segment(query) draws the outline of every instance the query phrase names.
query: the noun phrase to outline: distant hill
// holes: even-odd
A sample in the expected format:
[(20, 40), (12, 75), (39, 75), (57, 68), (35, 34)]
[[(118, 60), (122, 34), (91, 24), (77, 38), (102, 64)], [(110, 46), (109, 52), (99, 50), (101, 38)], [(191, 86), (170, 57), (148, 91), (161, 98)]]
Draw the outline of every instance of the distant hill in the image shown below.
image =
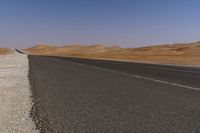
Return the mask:
[(187, 64), (196, 65), (200, 65), (200, 42), (193, 42), (195, 43), (179, 44), (171, 44), (159, 45), (151, 46), (136, 48), (124, 48), (117, 46), (95, 45), (78, 45), (80, 44), (72, 45), (68, 45), (60, 47), (51, 46), (47, 45), (38, 45), (31, 48), (26, 49), (26, 51), (32, 54), (48, 55), (59, 56), (72, 56), (76, 57), (95, 58), (116, 59), (125, 60), (140, 61), (144, 62), (163, 63)]
[(4, 48), (0, 48), (0, 55), (4, 55), (10, 53), (12, 51), (10, 49)]
[(58, 47), (47, 45), (41, 44), (43, 45), (37, 45), (33, 47), (24, 50), (26, 51), (33, 54), (51, 55), (82, 55), (87, 55), (101, 53), (117, 51), (124, 49), (118, 46), (113, 46), (99, 45), (101, 44), (95, 45), (78, 45), (80, 44), (69, 45)]

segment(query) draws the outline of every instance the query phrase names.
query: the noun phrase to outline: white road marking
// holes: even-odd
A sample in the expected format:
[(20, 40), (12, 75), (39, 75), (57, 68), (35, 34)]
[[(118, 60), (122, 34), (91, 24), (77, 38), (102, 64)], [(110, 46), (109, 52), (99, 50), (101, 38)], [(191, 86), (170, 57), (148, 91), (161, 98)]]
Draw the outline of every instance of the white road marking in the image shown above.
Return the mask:
[(13, 54), (7, 55), (0, 55), (0, 133), (38, 133), (39, 131), (35, 129), (35, 125), (31, 118), (30, 117), (30, 111), (32, 106), (32, 102), (30, 98), (31, 94), (28, 78), (28, 60), (26, 55), (19, 54), (14, 52)]
[(186, 70), (180, 70), (182, 69), (178, 70), (180, 69), (169, 68), (165, 68), (153, 66), (148, 66), (145, 68), (152, 68), (156, 69), (167, 70), (176, 71), (185, 72), (189, 73), (200, 74), (200, 72), (196, 71)]
[[(84, 64), (73, 62), (68, 61), (64, 60), (66, 62), (67, 62), (78, 65), (83, 66), (89, 67), (90, 68), (94, 68), (100, 70), (107, 71), (120, 74), (131, 77), (138, 78), (151, 81), (164, 84), (177, 87), (180, 87), (193, 90), (198, 90), (199, 92), (200, 88), (190, 86), (186, 85), (184, 85), (177, 83), (170, 82), (157, 79), (146, 77), (143, 76), (130, 74), (122, 72), (112, 70), (98, 67), (94, 66), (92, 66)], [(53, 58), (49, 58), (49, 59), (53, 59), (59, 61), (64, 61), (62, 60)]]

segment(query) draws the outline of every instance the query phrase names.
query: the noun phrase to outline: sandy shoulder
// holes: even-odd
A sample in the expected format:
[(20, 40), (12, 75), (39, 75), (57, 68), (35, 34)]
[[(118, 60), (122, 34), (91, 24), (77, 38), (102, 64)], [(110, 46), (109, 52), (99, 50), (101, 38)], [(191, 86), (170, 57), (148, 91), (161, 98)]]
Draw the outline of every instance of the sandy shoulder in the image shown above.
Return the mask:
[(30, 97), (31, 95), (29, 83), (28, 78), (28, 59), (26, 55), (25, 55), (14, 53), (15, 54), (5, 55), (0, 55), (0, 109), (0, 132), (3, 133), (35, 133), (39, 132), (35, 130), (35, 125), (31, 118), (30, 119), (29, 113), (32, 105)]

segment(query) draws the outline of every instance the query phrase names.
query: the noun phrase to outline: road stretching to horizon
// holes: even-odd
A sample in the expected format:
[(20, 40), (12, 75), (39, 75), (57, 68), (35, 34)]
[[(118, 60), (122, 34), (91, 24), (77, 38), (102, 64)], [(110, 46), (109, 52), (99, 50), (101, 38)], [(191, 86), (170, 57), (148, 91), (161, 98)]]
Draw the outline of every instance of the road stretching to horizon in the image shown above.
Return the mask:
[(34, 103), (31, 113), (32, 117), (35, 122), (37, 127), (43, 132), (62, 133), (66, 132), (83, 133), (95, 132), (96, 133), (130, 133), (200, 133), (200, 68), (196, 68), (180, 66), (161, 65), (151, 64), (101, 60), (58, 57), (36, 56), (29, 55), (29, 77)]

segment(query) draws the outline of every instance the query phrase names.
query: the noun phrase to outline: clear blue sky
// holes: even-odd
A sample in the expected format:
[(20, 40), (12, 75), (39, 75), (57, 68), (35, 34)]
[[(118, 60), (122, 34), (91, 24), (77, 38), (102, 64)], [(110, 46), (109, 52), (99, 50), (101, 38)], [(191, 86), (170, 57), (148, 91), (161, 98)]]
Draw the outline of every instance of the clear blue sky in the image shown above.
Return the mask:
[(39, 43), (43, 43), (60, 45), (72, 43), (94, 44), (98, 43), (109, 44), (116, 44), (128, 47), (137, 47), (146, 45), (157, 44), (181, 42), (191, 42), (200, 40), (200, 0), (0, 0), (0, 47), (28, 47)]

